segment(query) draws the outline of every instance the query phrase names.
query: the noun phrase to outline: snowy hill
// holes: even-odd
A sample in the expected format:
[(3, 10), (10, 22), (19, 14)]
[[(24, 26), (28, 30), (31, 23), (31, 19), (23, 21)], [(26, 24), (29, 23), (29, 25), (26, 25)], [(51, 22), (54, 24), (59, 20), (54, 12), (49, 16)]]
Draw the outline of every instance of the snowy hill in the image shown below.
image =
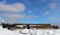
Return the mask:
[(6, 28), (2, 28), (2, 26), (0, 26), (0, 35), (60, 35), (60, 29), (48, 29), (50, 30), (46, 29), (22, 29), (12, 30), (14, 31), (9, 30)]

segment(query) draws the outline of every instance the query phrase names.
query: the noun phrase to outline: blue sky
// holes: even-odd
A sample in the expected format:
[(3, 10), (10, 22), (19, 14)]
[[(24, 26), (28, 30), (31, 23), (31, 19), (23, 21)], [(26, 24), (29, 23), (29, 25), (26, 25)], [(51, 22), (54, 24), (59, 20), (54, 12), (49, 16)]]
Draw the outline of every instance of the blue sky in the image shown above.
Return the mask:
[(60, 0), (0, 0), (0, 22), (5, 22), (16, 23), (14, 22), (21, 23), (60, 23)]

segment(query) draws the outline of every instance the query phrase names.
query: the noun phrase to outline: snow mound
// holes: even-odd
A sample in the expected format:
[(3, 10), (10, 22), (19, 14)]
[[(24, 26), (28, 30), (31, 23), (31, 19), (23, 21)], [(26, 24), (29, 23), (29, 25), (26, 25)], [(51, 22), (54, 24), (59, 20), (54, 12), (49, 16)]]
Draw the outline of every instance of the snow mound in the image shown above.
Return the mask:
[(12, 30), (14, 31), (9, 30), (6, 28), (2, 28), (2, 26), (0, 26), (0, 35), (60, 35), (60, 29), (54, 29), (48, 30), (40, 29), (36, 30), (38, 29), (22, 29), (18, 30), (20, 29), (16, 30)]
[(15, 31), (13, 31), (0, 27), (0, 35), (21, 35)]

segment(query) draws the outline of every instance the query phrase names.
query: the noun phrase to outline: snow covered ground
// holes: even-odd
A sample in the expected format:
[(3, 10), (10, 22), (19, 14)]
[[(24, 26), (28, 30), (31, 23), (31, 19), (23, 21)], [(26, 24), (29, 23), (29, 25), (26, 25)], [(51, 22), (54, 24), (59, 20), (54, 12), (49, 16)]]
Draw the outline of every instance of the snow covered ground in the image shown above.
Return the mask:
[(29, 29), (18, 30), (14, 30), (12, 31), (5, 28), (2, 28), (2, 26), (0, 26), (0, 35), (60, 35), (60, 29), (56, 29), (52, 30), (54, 29), (49, 30), (43, 29), (45, 30), (41, 29), (37, 30), (35, 29), (31, 29), (27, 30)]

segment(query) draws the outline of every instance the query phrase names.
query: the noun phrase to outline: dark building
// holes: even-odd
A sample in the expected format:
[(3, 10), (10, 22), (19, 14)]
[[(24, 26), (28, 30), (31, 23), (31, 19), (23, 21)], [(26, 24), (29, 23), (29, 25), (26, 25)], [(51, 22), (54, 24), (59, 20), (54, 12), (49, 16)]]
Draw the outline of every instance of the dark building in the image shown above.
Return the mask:
[(8, 28), (9, 30), (14, 29), (33, 29), (31, 28), (40, 29), (58, 29), (60, 27), (53, 25), (53, 26), (50, 24), (16, 24), (18, 23), (12, 24), (7, 24), (9, 23), (6, 24), (4, 23), (0, 24), (4, 27), (2, 28)]
[(42, 29), (45, 29), (50, 28), (51, 29), (52, 28), (51, 24), (32, 24), (31, 23), (30, 28)]

